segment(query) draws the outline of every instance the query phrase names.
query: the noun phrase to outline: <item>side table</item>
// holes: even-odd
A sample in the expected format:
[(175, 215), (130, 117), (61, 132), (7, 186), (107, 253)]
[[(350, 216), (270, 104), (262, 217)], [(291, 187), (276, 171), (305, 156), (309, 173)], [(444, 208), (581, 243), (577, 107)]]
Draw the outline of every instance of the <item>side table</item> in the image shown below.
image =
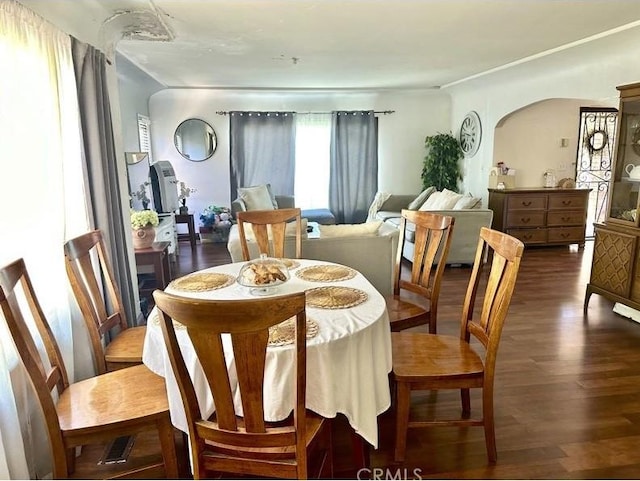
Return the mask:
[(168, 250), (170, 243), (169, 241), (155, 242), (151, 247), (142, 249), (135, 249), (135, 258), (137, 267), (149, 265), (153, 266), (154, 279), (154, 283), (145, 281), (139, 282), (139, 293), (141, 298), (150, 296), (154, 289), (164, 289), (171, 279), (171, 276)]
[(194, 218), (193, 214), (175, 214), (175, 224), (187, 224), (189, 238), (192, 250), (196, 248), (196, 236), (194, 222)]

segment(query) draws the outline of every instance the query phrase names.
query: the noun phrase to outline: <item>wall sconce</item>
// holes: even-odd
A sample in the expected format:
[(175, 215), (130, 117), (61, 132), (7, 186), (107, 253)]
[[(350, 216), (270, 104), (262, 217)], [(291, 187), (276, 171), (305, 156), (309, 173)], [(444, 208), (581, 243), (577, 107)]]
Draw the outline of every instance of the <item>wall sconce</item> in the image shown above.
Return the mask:
[(125, 156), (126, 162), (129, 165), (133, 165), (138, 163), (142, 161), (148, 157), (148, 153), (146, 152), (125, 152)]

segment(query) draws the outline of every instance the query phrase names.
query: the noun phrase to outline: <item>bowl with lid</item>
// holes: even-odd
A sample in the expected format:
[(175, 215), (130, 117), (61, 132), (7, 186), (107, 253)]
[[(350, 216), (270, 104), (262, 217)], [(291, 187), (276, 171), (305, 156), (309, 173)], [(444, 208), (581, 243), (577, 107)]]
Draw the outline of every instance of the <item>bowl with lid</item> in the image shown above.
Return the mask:
[(288, 281), (290, 277), (289, 271), (285, 263), (279, 259), (270, 257), (263, 253), (259, 258), (248, 262), (243, 266), (237, 278), (238, 284), (249, 288), (252, 295), (272, 295), (276, 287)]

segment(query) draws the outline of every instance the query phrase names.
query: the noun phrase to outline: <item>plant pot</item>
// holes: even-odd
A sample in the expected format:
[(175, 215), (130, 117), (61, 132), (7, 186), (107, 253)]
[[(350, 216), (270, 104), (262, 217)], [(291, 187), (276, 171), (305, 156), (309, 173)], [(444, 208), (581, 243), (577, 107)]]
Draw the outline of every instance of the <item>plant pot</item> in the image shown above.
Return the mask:
[(148, 248), (152, 246), (155, 240), (155, 228), (151, 226), (147, 226), (140, 229), (132, 229), (133, 245), (134, 249), (143, 249)]

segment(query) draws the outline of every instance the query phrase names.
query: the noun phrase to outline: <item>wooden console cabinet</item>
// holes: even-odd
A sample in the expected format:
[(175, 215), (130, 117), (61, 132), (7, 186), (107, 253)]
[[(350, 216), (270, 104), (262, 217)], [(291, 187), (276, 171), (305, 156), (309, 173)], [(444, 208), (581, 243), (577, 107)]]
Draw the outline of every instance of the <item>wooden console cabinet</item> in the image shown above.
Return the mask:
[(588, 203), (590, 189), (530, 188), (514, 189), (489, 189), (489, 202), (488, 207), (494, 211), (493, 228), (509, 234), (519, 239), (527, 245), (560, 245), (577, 244), (584, 245)]

